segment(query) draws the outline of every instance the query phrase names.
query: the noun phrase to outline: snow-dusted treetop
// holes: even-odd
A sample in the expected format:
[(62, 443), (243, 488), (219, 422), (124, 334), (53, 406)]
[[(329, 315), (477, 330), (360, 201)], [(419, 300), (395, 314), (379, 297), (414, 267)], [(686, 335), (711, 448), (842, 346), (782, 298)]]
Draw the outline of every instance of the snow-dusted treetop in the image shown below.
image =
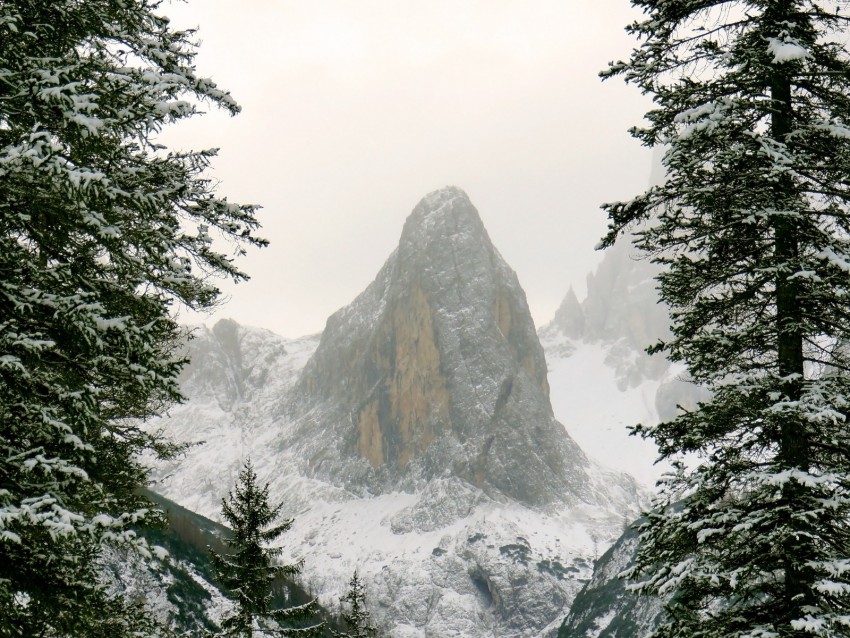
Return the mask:
[(641, 589), (674, 595), (657, 636), (845, 636), (850, 626), (850, 532), (848, 528), (850, 475), (848, 409), (850, 402), (850, 288), (847, 277), (850, 260), (850, 122), (850, 56), (844, 45), (850, 16), (847, 2), (826, 3), (809, 0), (633, 0), (645, 15), (627, 29), (642, 41), (629, 60), (612, 64), (607, 75), (621, 75), (654, 97), (654, 107), (633, 134), (647, 145), (665, 145), (666, 181), (631, 200), (607, 205), (611, 221), (608, 245), (625, 229), (640, 223), (641, 247), (670, 269), (658, 276), (662, 298), (672, 309), (672, 335), (658, 348), (686, 365), (692, 377), (712, 391), (712, 399), (668, 423), (642, 429), (672, 461), (681, 461), (645, 525), (638, 565), (630, 575), (642, 578)]
[(220, 273), (241, 280), (245, 275), (212, 243), (217, 236), (238, 244), (256, 244), (254, 209), (216, 196), (206, 170), (215, 151), (169, 151), (158, 144), (157, 134), (168, 124), (193, 115), (201, 101), (235, 112), (239, 111), (231, 96), (195, 72), (193, 33), (173, 30), (158, 12), (160, 2), (149, 0), (36, 1), (14, 0), (0, 4), (0, 383), (0, 623), (26, 635), (84, 635), (97, 613), (122, 615), (97, 602), (103, 595), (94, 583), (91, 555), (98, 540), (133, 541), (129, 527), (147, 514), (143, 503), (131, 491), (146, 479), (135, 454), (148, 448), (163, 454), (170, 450), (158, 437), (139, 430), (134, 421), (157, 413), (178, 398), (179, 330), (172, 316), (176, 303), (203, 309), (214, 304), (219, 293), (207, 276)]

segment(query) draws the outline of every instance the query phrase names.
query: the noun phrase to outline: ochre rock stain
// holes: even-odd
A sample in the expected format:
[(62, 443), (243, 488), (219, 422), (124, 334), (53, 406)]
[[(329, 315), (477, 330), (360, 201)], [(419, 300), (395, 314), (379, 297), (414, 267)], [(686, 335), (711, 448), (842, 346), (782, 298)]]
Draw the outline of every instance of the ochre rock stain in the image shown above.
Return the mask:
[(449, 423), (449, 396), (440, 367), (440, 356), (427, 297), (418, 283), (390, 309), (390, 317), (379, 330), (372, 350), (369, 355), (381, 381), (371, 400), (359, 411), (357, 451), (375, 467), (388, 464), (403, 468), (416, 456), (425, 450)]

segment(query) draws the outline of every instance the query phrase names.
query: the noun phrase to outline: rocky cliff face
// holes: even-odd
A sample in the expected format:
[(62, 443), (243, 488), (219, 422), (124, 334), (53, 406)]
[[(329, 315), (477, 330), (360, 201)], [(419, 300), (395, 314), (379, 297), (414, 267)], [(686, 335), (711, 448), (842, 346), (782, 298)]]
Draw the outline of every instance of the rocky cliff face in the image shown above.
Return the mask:
[[(406, 221), (399, 245), (376, 279), (362, 295), (329, 319), (318, 348), (299, 379), (290, 409), (299, 424), (288, 444), (304, 449), (310, 474), (355, 490), (367, 484), (374, 493), (409, 488), (440, 477), (456, 476), (490, 494), (500, 494), (532, 506), (560, 502), (592, 502), (600, 497), (590, 489), (589, 461), (552, 415), (544, 356), (518, 279), (493, 246), (473, 205), (460, 189), (447, 188), (425, 196)], [(312, 434), (318, 429), (329, 434), (318, 441)]]

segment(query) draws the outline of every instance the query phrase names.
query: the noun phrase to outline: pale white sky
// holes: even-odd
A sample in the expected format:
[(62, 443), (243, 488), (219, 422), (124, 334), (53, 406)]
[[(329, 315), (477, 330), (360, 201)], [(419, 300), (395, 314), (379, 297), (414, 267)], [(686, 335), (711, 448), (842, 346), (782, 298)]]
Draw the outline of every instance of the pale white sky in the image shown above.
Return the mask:
[(538, 326), (549, 321), (571, 283), (582, 298), (585, 276), (602, 257), (593, 248), (607, 225), (599, 203), (635, 195), (647, 185), (651, 155), (625, 132), (639, 122), (650, 101), (617, 79), (602, 83), (596, 75), (612, 59), (625, 57), (633, 44), (622, 28), (634, 15), (627, 0), (223, 0), (190, 0), (166, 4), (162, 10), (180, 27), (198, 26), (202, 43), (197, 62), (200, 71), (231, 91), (244, 110), (236, 119), (214, 112), (171, 128), (164, 139), (173, 148), (222, 147), (213, 171), (221, 193), (235, 201), (261, 204), (262, 235), (271, 241), (269, 248), (253, 251), (239, 263), (253, 278), (237, 286), (222, 282), (231, 300), (207, 322), (224, 316), (294, 337), (322, 330), (327, 316), (350, 301), (369, 284), (396, 245), (406, 216), (425, 193), (451, 183), (465, 189), (478, 209), (496, 247), (517, 272)]

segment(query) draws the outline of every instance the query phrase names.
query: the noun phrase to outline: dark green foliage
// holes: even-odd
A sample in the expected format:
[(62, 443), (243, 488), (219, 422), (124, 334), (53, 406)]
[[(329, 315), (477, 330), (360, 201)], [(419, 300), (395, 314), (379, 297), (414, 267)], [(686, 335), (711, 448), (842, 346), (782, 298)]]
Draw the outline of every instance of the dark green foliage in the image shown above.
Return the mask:
[(267, 546), (292, 527), (292, 518), (276, 525), (282, 505), (271, 506), (268, 499), (269, 484), (260, 487), (250, 461), (246, 461), (234, 489), (222, 503), (222, 515), (231, 528), (231, 535), (226, 542), (226, 553), (210, 550), (218, 582), (230, 593), (237, 603), (237, 610), (222, 622), (223, 635), (249, 638), (256, 630), (269, 627), (268, 620), (275, 621), (272, 627), (278, 635), (317, 633), (322, 629), (321, 624), (311, 622), (318, 610), (315, 599), (294, 607), (272, 608), (274, 582), (282, 577), (291, 578), (300, 572), (301, 564), (280, 564), (276, 559), (282, 552), (281, 548)]
[(160, 435), (140, 428), (138, 422), (159, 413), (180, 397), (176, 380), (181, 364), (182, 331), (174, 320), (175, 305), (209, 309), (219, 296), (208, 275), (245, 278), (228, 257), (212, 248), (212, 233), (236, 243), (263, 244), (252, 235), (257, 225), (252, 207), (232, 204), (216, 196), (205, 172), (215, 152), (168, 152), (157, 141), (163, 126), (194, 114), (196, 102), (204, 101), (236, 113), (239, 106), (211, 81), (195, 75), (193, 33), (172, 30), (155, 0), (5, 0), (0, 3), (0, 636), (98, 635), (107, 621), (113, 636), (131, 635), (132, 630), (111, 619), (123, 603), (104, 600), (92, 564), (103, 542), (133, 546), (139, 542), (130, 529), (150, 513), (146, 501), (133, 490), (146, 482), (146, 470), (138, 460), (144, 452), (165, 457), (175, 451)]
[(500, 546), (499, 550), (501, 555), (509, 557), (513, 562), (528, 564), (530, 560), (531, 549), (530, 546), (525, 539), (518, 538), (519, 543), (513, 543)]
[(560, 561), (556, 560), (544, 559), (536, 563), (537, 569), (542, 572), (545, 572), (562, 580), (566, 579), (568, 575), (579, 572), (580, 570), (573, 566), (564, 566)]
[[(637, 594), (627, 589), (627, 582), (615, 576), (624, 562), (624, 557), (630, 559), (627, 565), (632, 565), (637, 543), (637, 533), (635, 529), (627, 529), (612, 547), (600, 557), (595, 566), (593, 579), (580, 591), (571, 605), (569, 614), (560, 627), (557, 638), (584, 638), (588, 635), (593, 635), (597, 638), (632, 638), (645, 636), (651, 628), (657, 625), (661, 618), (662, 603)], [(608, 622), (604, 627), (599, 625), (601, 618)]]
[(807, 0), (632, 0), (645, 16), (628, 28), (642, 41), (629, 60), (611, 65), (608, 75), (623, 75), (653, 97), (656, 105), (633, 135), (649, 146), (664, 145), (668, 180), (630, 201), (606, 205), (611, 221), (608, 245), (627, 227), (636, 228), (640, 247), (668, 268), (659, 278), (661, 296), (672, 308), (672, 339), (655, 347), (687, 365), (691, 377), (713, 395), (696, 410), (654, 427), (637, 427), (638, 432), (654, 439), (675, 470), (662, 484), (663, 494), (643, 525), (637, 565), (630, 573), (642, 591), (670, 595), (666, 620), (654, 635), (664, 638), (850, 636), (850, 432), (847, 419), (850, 402), (850, 226), (850, 59), (845, 49), (848, 3)]
[(342, 618), (346, 631), (334, 631), (332, 635), (336, 638), (377, 638), (378, 634), (377, 628), (371, 621), (366, 605), (365, 589), (359, 579), (356, 570), (349, 582), (349, 588), (347, 592), (341, 599), (343, 606)]
[(210, 593), (195, 580), (183, 565), (188, 564), (209, 583), (216, 584), (215, 575), (208, 548), (212, 546), (218, 549), (224, 548), (223, 538), (228, 534), (227, 528), (186, 509), (152, 492), (145, 490), (145, 495), (163, 511), (165, 520), (163, 525), (139, 528), (139, 532), (149, 544), (165, 548), (170, 556), (164, 567), (172, 578), (166, 589), (167, 598), (176, 608), (176, 613), (169, 623), (179, 633), (215, 632), (218, 628), (206, 614), (206, 605), (211, 599)]

